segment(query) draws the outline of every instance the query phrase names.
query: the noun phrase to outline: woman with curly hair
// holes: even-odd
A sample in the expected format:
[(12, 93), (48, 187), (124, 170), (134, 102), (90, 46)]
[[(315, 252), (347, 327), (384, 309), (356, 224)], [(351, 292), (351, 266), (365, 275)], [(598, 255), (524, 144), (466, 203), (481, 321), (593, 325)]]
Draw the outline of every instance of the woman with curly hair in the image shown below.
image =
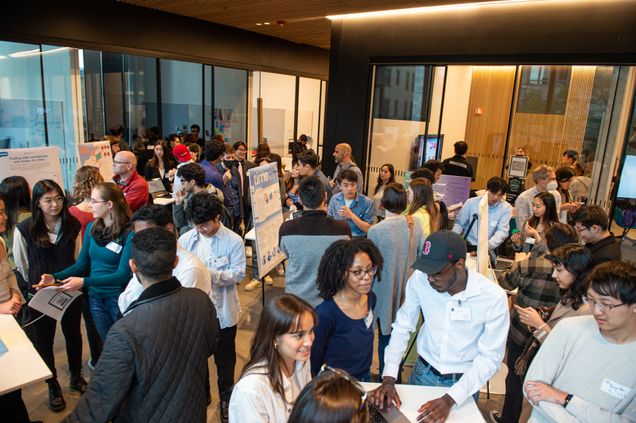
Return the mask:
[(318, 318), (318, 325), (315, 330), (315, 338), (311, 354), (312, 374), (317, 374), (323, 364), (343, 369), (362, 381), (369, 381), (374, 339), (374, 319), (373, 312), (376, 302), (376, 297), (372, 290), (374, 276), (383, 269), (383, 257), (374, 243), (364, 238), (336, 241), (326, 250), (319, 264), (317, 283), (320, 295), (325, 301), (316, 307)]
[(69, 208), (69, 212), (81, 222), (81, 237), (84, 238), (85, 230), (88, 224), (94, 220), (90, 198), (93, 187), (104, 182), (103, 178), (97, 167), (91, 166), (83, 166), (77, 169), (74, 179), (72, 196), (74, 200), (74, 205)]

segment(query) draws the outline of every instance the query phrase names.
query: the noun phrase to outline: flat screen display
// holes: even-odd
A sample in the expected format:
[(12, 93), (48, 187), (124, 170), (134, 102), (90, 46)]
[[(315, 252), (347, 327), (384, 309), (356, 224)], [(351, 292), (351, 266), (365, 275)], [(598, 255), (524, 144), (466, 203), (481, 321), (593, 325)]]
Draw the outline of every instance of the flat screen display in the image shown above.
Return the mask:
[(627, 155), (624, 163), (621, 175), (619, 181), (619, 186), (617, 196), (619, 198), (636, 199), (636, 156), (632, 155)]

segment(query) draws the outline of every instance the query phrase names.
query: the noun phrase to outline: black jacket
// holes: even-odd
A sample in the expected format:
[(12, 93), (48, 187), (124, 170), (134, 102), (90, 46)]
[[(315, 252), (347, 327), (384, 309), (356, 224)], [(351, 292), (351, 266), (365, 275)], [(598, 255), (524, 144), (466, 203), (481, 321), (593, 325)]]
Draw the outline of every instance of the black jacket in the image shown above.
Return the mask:
[(613, 234), (592, 244), (586, 244), (585, 246), (589, 251), (592, 256), (595, 265), (597, 265), (608, 261), (621, 260), (621, 250), (619, 245)]
[(214, 351), (218, 334), (218, 324), (214, 307), (206, 294), (196, 288), (183, 288), (177, 279), (173, 277), (148, 287), (136, 301), (131, 304), (124, 316), (111, 327), (103, 350), (86, 392), (82, 397), (73, 413), (66, 418), (64, 422), (154, 422), (206, 422), (206, 405), (207, 359)]

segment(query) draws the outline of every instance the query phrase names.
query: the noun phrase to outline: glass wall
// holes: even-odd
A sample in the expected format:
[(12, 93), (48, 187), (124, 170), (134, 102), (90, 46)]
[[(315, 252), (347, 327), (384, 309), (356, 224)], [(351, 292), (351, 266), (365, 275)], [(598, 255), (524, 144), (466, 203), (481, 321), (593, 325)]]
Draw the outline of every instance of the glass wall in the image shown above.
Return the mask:
[(162, 130), (165, 135), (175, 132), (184, 134), (189, 132), (191, 124), (198, 124), (201, 128), (203, 121), (203, 65), (195, 63), (160, 59), (161, 73)]
[(17, 43), (0, 41), (0, 148), (19, 148), (46, 145), (46, 137), (41, 62), (39, 45)]
[(227, 142), (232, 143), (238, 141), (246, 141), (247, 129), (247, 102), (248, 72), (244, 70), (219, 67), (214, 67), (214, 135), (221, 134)]
[(323, 129), (326, 83), (316, 79), (230, 68), (189, 62), (57, 46), (0, 41), (0, 148), (36, 147), (49, 145), (58, 147), (66, 188), (70, 187), (77, 164), (76, 144), (104, 139), (105, 135), (121, 132), (124, 148), (134, 148), (133, 141), (137, 138), (145, 143), (149, 140), (176, 132), (183, 136), (186, 142), (192, 123), (201, 127), (200, 137), (207, 139), (221, 134), (227, 142), (245, 141), (254, 148), (258, 145), (256, 101), (262, 97), (264, 108), (263, 135), (274, 151), (282, 156), (285, 164), (292, 164), (288, 146), (295, 136), (305, 133), (313, 139), (311, 147), (319, 148)]

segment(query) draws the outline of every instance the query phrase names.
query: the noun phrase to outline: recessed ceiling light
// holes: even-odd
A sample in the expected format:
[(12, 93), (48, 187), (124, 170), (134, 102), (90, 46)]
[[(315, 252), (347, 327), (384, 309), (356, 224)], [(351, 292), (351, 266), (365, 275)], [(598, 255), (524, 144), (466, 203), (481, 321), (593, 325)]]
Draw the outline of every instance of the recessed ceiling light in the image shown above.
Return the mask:
[(257, 26), (262, 26), (262, 23), (256, 23)]
[(264, 22), (264, 25), (270, 25), (270, 22)]

